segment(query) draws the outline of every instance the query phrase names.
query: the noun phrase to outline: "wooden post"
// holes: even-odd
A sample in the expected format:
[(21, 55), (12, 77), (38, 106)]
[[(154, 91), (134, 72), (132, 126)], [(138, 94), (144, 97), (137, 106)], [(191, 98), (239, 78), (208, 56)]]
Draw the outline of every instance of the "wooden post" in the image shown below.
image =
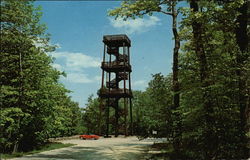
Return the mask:
[[(132, 108), (132, 100), (130, 96), (129, 100), (130, 112), (130, 134), (132, 137), (133, 133), (133, 119), (132, 114), (133, 116), (132, 111), (133, 113)], [(130, 71), (128, 77), (129, 75), (129, 93), (133, 94), (132, 93), (131, 86), (131, 73)], [(130, 49), (128, 46), (128, 56), (129, 66), (130, 64)]]
[[(125, 57), (125, 43), (123, 43), (123, 55), (124, 61), (123, 59), (124, 63), (123, 61), (124, 65), (125, 65), (126, 60), (125, 62), (126, 58)], [(126, 81), (125, 76), (124, 77), (124, 93), (126, 93)], [(126, 72), (124, 68), (124, 76), (126, 74)]]
[(124, 126), (125, 136), (128, 136), (127, 129), (127, 114), (128, 110), (127, 105), (127, 100), (129, 99), (125, 98), (124, 99), (124, 112), (125, 110), (124, 119), (125, 121)]
[[(102, 70), (102, 81), (101, 88), (105, 87), (104, 86), (104, 70)], [(104, 47), (103, 58), (103, 64), (105, 61), (105, 55), (106, 49), (106, 45), (104, 43)]]

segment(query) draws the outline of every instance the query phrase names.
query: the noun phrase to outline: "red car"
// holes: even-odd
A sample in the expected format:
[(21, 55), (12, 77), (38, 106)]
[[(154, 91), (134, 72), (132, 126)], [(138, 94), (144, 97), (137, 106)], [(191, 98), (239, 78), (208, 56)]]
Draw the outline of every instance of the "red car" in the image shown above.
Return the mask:
[(80, 135), (79, 138), (81, 139), (85, 139), (83, 140), (87, 139), (91, 139), (98, 140), (100, 137), (98, 135), (90, 134), (83, 134), (85, 135)]

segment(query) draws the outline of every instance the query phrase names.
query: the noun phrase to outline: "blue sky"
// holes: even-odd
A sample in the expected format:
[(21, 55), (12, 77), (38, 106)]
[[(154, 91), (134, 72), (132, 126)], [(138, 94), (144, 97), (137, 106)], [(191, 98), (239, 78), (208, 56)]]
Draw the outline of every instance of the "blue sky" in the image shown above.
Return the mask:
[(134, 20), (123, 21), (120, 19), (116, 20), (112, 17), (107, 17), (107, 10), (120, 6), (120, 2), (110, 1), (38, 1), (34, 4), (42, 6), (43, 15), (41, 19), (41, 22), (46, 24), (48, 28), (47, 32), (51, 34), (51, 43), (59, 46), (55, 52), (51, 53), (55, 59), (53, 66), (62, 71), (67, 72), (67, 78), (61, 77), (60, 81), (71, 91), (70, 95), (72, 99), (80, 104), (80, 107), (84, 107), (87, 102), (87, 98), (92, 94), (96, 95), (97, 90), (100, 88), (101, 80), (101, 71), (100, 67), (103, 51), (103, 46), (102, 39), (103, 35), (112, 34), (127, 34), (132, 43), (131, 50), (132, 78), (132, 89), (137, 90), (145, 90), (147, 84), (151, 79), (151, 74), (162, 72), (165, 75), (171, 72), (173, 43), (172, 39), (171, 20), (170, 16), (157, 13), (150, 17), (146, 16), (143, 20), (139, 18)]

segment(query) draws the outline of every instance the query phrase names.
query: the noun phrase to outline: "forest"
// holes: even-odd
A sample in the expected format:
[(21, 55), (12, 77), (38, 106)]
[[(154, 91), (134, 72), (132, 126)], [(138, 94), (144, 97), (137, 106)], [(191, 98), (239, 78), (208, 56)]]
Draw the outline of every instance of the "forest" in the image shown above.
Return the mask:
[(65, 74), (52, 67), (53, 59), (47, 53), (55, 50), (55, 46), (50, 45), (49, 40), (49, 36), (46, 32), (46, 26), (39, 23), (42, 13), (40, 8), (35, 8), (32, 2), (23, 0), (21, 1), (13, 1), (5, 0), (1, 2), (1, 43), (0, 66), (0, 105), (1, 109), (0, 116), (0, 153), (9, 153), (19, 151), (27, 151), (45, 143), (50, 137), (58, 137), (74, 135), (83, 132), (83, 127), (80, 122), (82, 113), (77, 103), (72, 101), (68, 95), (69, 91), (59, 82), (59, 77)]
[[(203, 160), (220, 159), (249, 159), (250, 119), (250, 89), (249, 16), (249, 0), (232, 1), (228, 0), (188, 0), (184, 1), (172, 0), (127, 0), (121, 2), (121, 6), (109, 11), (107, 15), (125, 19), (143, 18), (144, 14), (150, 16), (156, 13), (161, 13), (172, 17), (172, 27), (174, 44), (172, 53), (173, 59), (172, 73), (165, 75), (158, 73), (152, 74), (152, 78), (145, 91), (133, 90), (133, 122), (134, 134), (140, 138), (153, 137), (166, 137), (170, 146), (169, 153), (179, 156), (179, 159), (199, 159)], [(59, 77), (67, 74), (52, 67), (54, 59), (46, 53), (54, 51), (57, 47), (50, 44), (50, 36), (46, 31), (46, 26), (40, 23), (40, 18), (42, 14), (41, 8), (34, 7), (33, 2), (24, 0), (17, 1), (3, 0), (1, 4), (1, 27), (0, 82), (0, 153), (7, 153), (30, 150), (47, 142), (48, 138), (67, 136), (85, 133), (93, 133), (103, 135), (105, 131), (105, 114), (100, 108), (100, 99), (90, 94), (86, 107), (82, 108), (68, 96), (69, 91), (59, 81)], [(111, 109), (111, 125), (114, 114)], [(110, 132), (114, 133), (114, 128), (111, 127)], [(156, 135), (151, 131), (157, 131)]]

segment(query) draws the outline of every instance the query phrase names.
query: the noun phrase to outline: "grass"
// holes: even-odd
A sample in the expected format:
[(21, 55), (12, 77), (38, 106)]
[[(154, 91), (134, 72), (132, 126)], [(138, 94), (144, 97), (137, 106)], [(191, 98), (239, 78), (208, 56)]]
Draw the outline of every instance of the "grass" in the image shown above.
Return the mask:
[(170, 160), (185, 159), (189, 159), (185, 153), (175, 153), (174, 150), (173, 145), (169, 142), (166, 142), (162, 143), (155, 143), (151, 146), (150, 150), (153, 151), (159, 151), (161, 152), (151, 154), (150, 159), (155, 159)]
[(38, 153), (46, 151), (48, 151), (61, 148), (69, 147), (74, 145), (76, 144), (66, 144), (55, 142), (51, 143), (48, 143), (42, 146), (41, 146), (38, 148), (31, 151), (25, 152), (19, 152), (12, 154), (3, 154), (0, 156), (0, 160), (1, 158), (6, 159), (17, 157), (21, 157), (27, 155)]
[(154, 143), (149, 149), (149, 151), (159, 151), (156, 153), (149, 153), (149, 159), (160, 159), (169, 160), (170, 158), (171, 153), (173, 152), (173, 148), (171, 144), (166, 142), (164, 143)]

